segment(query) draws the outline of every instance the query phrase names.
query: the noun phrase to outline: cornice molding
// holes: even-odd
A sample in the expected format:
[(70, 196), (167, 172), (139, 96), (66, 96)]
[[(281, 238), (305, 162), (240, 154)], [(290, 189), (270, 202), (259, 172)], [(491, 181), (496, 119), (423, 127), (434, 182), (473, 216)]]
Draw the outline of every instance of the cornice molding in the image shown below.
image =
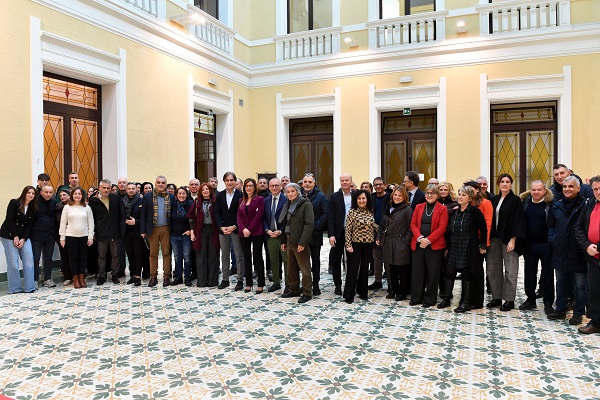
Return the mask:
[(301, 115), (332, 115), (335, 110), (336, 101), (335, 94), (324, 95), (290, 98), (281, 98), (281, 114), (285, 117)]
[(557, 74), (555, 75), (507, 79), (491, 80), (487, 80), (487, 86), (488, 94), (492, 95), (497, 93), (524, 92), (535, 90), (553, 90), (562, 91), (564, 84), (564, 74)]

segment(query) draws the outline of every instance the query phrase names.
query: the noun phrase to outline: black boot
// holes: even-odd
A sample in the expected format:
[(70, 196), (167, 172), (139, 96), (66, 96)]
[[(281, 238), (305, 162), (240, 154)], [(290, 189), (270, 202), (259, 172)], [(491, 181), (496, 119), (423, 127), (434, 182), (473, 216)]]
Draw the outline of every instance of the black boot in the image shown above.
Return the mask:
[(459, 307), (454, 310), (454, 312), (459, 313), (463, 313), (471, 310), (472, 308), (469, 301), (470, 291), (470, 281), (467, 281), (463, 280), (462, 283), (462, 295), (463, 301)]
[(445, 279), (445, 287), (446, 289), (443, 296), (443, 302), (439, 303), (437, 307), (438, 309), (442, 309), (450, 306), (451, 304), (452, 295), (454, 284), (454, 280), (449, 279)]

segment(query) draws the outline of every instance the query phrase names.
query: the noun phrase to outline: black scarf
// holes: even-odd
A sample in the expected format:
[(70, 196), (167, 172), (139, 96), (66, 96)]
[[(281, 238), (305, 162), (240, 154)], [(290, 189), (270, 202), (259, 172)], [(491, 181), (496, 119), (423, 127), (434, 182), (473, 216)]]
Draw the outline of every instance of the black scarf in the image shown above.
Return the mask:
[(129, 219), (131, 216), (133, 208), (138, 198), (139, 198), (138, 195), (134, 195), (133, 199), (128, 197), (130, 196), (124, 196), (122, 199), (124, 206), (126, 219)]

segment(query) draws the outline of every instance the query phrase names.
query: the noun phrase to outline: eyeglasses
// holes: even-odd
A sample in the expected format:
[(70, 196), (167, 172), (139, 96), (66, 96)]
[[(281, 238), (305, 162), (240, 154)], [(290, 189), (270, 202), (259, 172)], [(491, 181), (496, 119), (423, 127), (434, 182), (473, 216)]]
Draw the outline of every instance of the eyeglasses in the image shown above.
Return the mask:
[(307, 176), (314, 177), (314, 174), (312, 173), (306, 173), (303, 175)]
[(252, 184), (248, 184), (244, 186), (246, 187), (249, 188), (247, 187), (252, 187), (253, 189), (254, 185)]
[(425, 194), (426, 196), (430, 196), (437, 195), (437, 193), (433, 192), (426, 192)]
[(382, 186), (386, 186), (385, 185), (384, 183), (377, 183), (373, 185), (376, 187)]
[(406, 184), (407, 183), (412, 183), (412, 181), (408, 180), (404, 180), (402, 183)]

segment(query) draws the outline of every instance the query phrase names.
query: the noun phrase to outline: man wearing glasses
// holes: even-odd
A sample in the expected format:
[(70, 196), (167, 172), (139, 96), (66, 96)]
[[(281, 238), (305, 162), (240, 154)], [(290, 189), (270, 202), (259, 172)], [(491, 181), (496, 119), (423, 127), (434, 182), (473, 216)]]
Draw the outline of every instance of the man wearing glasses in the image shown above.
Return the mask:
[(341, 287), (342, 283), (341, 275), (341, 263), (345, 248), (345, 228), (346, 216), (351, 207), (352, 192), (351, 190), (352, 178), (350, 174), (341, 174), (340, 179), (341, 189), (331, 195), (328, 205), (328, 216), (327, 220), (329, 240), (331, 248), (329, 256), (329, 266), (332, 272), (335, 288), (334, 295), (342, 295)]
[[(383, 211), (387, 202), (389, 201), (389, 195), (385, 190), (386, 186), (382, 177), (376, 177), (373, 181), (373, 185), (375, 192), (372, 196), (372, 200), (375, 223), (380, 226), (383, 215)], [(370, 290), (376, 290), (382, 288), (383, 261), (382, 260), (382, 250), (381, 246), (375, 245), (373, 247), (373, 265), (375, 280), (368, 288)]]
[(313, 280), (313, 295), (316, 296), (322, 294), (319, 286), (320, 278), (320, 253), (323, 241), (323, 232), (327, 225), (328, 205), (328, 201), (326, 197), (316, 186), (316, 181), (313, 173), (307, 173), (303, 178), (302, 185), (302, 189), (305, 196), (310, 200), (313, 207), (314, 219), (314, 227), (312, 241), (310, 245), (311, 269)]

